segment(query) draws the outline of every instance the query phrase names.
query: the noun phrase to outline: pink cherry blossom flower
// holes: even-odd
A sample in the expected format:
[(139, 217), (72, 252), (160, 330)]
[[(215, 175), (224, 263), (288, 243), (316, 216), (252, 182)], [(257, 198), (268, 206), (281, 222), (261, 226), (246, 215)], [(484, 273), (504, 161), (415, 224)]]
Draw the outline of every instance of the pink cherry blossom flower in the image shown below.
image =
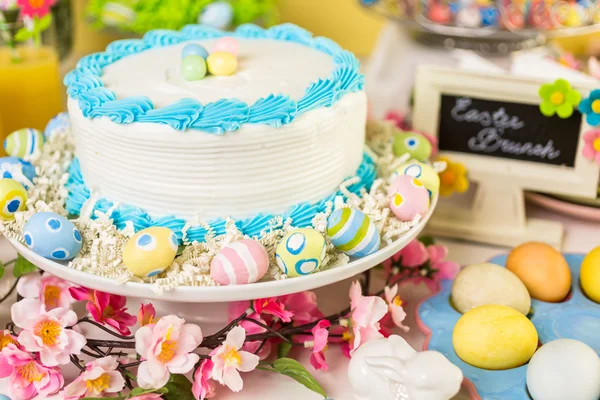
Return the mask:
[(245, 312), (248, 314), (252, 313), (251, 305), (250, 301), (240, 301), (236, 302), (231, 302), (228, 307), (228, 312), (229, 320), (231, 321), (235, 319)]
[(266, 314), (278, 317), (281, 321), (286, 322), (290, 322), (294, 314), (286, 309), (283, 303), (279, 301), (277, 297), (270, 297), (272, 298), (258, 299), (253, 301), (253, 307), (257, 314)]
[(32, 18), (35, 17), (42, 18), (50, 12), (50, 8), (55, 2), (55, 0), (16, 0), (17, 4), (21, 10), (20, 13), (22, 17), (28, 17)]
[[(244, 320), (238, 325), (245, 329), (247, 335), (250, 335), (262, 333), (266, 331), (264, 328), (250, 321)], [(260, 347), (263, 341), (252, 341), (250, 342), (245, 342), (242, 348), (242, 350), (255, 354)], [(272, 345), (271, 341), (267, 341), (262, 347), (260, 351), (257, 355), (259, 356), (260, 360), (266, 359), (270, 354), (272, 350)], [(247, 316), (247, 318), (252, 319), (264, 325), (268, 323), (261, 318), (260, 314), (256, 313), (252, 313)]]
[(600, 129), (591, 129), (583, 135), (584, 144), (583, 153), (584, 157), (589, 160), (594, 161), (595, 163), (600, 165)]
[(315, 321), (323, 317), (323, 315), (317, 306), (317, 297), (315, 293), (310, 291), (305, 291), (280, 297), (280, 302), (284, 305), (285, 309), (293, 313), (293, 320), (296, 325), (301, 325)]
[(190, 371), (199, 359), (197, 354), (192, 353), (202, 341), (202, 333), (199, 327), (193, 324), (185, 324), (185, 320), (173, 315), (169, 315), (160, 319), (156, 324), (143, 326), (135, 333), (136, 350), (144, 360), (140, 365), (138, 371), (138, 385), (145, 389), (154, 389), (162, 387), (167, 383), (171, 373), (184, 374)]
[(12, 321), (22, 329), (18, 337), (18, 342), (29, 352), (39, 352), (41, 361), (45, 365), (50, 367), (69, 363), (71, 354), (79, 355), (86, 342), (85, 336), (67, 327), (77, 324), (77, 316), (73, 311), (63, 308), (56, 308), (47, 312), (42, 303), (36, 299), (24, 299), (12, 305), (11, 311)]
[(386, 315), (388, 308), (384, 300), (377, 296), (362, 296), (360, 282), (356, 281), (350, 287), (351, 310), (350, 322), (352, 327), (353, 339), (350, 354), (351, 355), (364, 343), (371, 340), (383, 337), (380, 331), (380, 325), (379, 321)]
[[(319, 321), (317, 325), (311, 329), (314, 339), (312, 349), (312, 353), (310, 359), (311, 365), (317, 370), (321, 369), (327, 372), (328, 368), (328, 364), (326, 362), (324, 355), (324, 351), (327, 346), (327, 342), (329, 333), (328, 329), (331, 325), (330, 321), (324, 319)], [(308, 342), (305, 342), (305, 346), (306, 346)]]
[(83, 397), (110, 397), (108, 396), (101, 396), (105, 394), (116, 393), (124, 389), (125, 381), (121, 373), (116, 370), (119, 364), (115, 357), (107, 356), (87, 363), (86, 368), (72, 383), (65, 387), (63, 392), (64, 400), (77, 400)]
[(17, 285), (17, 291), (23, 298), (35, 298), (40, 300), (44, 305), (48, 311), (59, 307), (66, 308), (70, 308), (71, 304), (75, 301), (70, 295), (69, 288), (73, 286), (71, 283), (47, 273), (41, 275), (38, 273), (30, 273), (21, 278)]
[(402, 323), (406, 317), (406, 313), (403, 308), (402, 303), (403, 303), (399, 296), (397, 295), (398, 291), (398, 285), (394, 285), (392, 288), (385, 286), (384, 291), (385, 298), (388, 305), (388, 310), (394, 325), (400, 328), (406, 332), (408, 332), (410, 328)]
[(214, 385), (212, 381), (212, 370), (214, 366), (212, 360), (208, 359), (204, 359), (201, 363), (195, 372), (194, 376), (194, 380), (192, 388), (192, 392), (196, 400), (201, 400), (213, 398), (215, 394), (215, 390)]
[(126, 297), (106, 293), (81, 287), (72, 287), (70, 290), (71, 296), (78, 301), (87, 301), (86, 308), (96, 322), (110, 326), (116, 330), (122, 335), (130, 335), (131, 333), (128, 327), (134, 325), (137, 319), (133, 316), (127, 313), (126, 302)]
[(148, 304), (142, 304), (138, 313), (137, 321), (140, 326), (143, 326), (155, 323), (156, 312), (154, 306), (150, 303)]
[(0, 351), (5, 347), (10, 344), (13, 344), (19, 347), (19, 345), (17, 341), (17, 337), (11, 334), (12, 333), (8, 330), (2, 330), (4, 331), (0, 331)]
[(460, 266), (458, 263), (451, 261), (444, 261), (448, 254), (448, 248), (442, 245), (431, 245), (427, 247), (427, 251), (429, 256), (429, 261), (431, 265), (431, 268), (437, 270), (437, 274), (436, 275), (438, 279), (450, 280), (455, 278), (460, 270)]
[(36, 396), (41, 398), (45, 398), (58, 392), (64, 386), (64, 379), (59, 369), (46, 366), (39, 362), (39, 360), (32, 355), (20, 349), (14, 344), (9, 344), (0, 351), (0, 378), (8, 378), (8, 386), (9, 394), (13, 399), (28, 400)]
[(244, 343), (246, 335), (244, 328), (237, 326), (230, 331), (222, 345), (214, 350), (210, 353), (213, 364), (213, 379), (224, 385), (228, 386), (232, 391), (237, 392), (243, 389), (243, 381), (238, 371), (249, 372), (255, 369), (259, 361), (259, 356), (240, 350)]
[(392, 267), (394, 262), (399, 263), (404, 267), (412, 268), (420, 266), (428, 260), (429, 256), (424, 244), (418, 240), (415, 239), (389, 259), (383, 262), (384, 267), (388, 273), (392, 273)]

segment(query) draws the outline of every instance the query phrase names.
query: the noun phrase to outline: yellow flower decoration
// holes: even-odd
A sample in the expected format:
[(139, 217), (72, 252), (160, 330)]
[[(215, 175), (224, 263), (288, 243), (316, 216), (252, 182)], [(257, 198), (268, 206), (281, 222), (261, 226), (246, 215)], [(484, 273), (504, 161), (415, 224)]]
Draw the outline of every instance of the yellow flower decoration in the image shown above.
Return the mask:
[(467, 176), (467, 169), (462, 163), (454, 163), (445, 157), (441, 157), (437, 160), (441, 162), (446, 162), (447, 167), (444, 171), (439, 173), (440, 181), (440, 185), (439, 194), (442, 196), (449, 196), (456, 192), (457, 193), (463, 193), (467, 191), (469, 187), (469, 182)]

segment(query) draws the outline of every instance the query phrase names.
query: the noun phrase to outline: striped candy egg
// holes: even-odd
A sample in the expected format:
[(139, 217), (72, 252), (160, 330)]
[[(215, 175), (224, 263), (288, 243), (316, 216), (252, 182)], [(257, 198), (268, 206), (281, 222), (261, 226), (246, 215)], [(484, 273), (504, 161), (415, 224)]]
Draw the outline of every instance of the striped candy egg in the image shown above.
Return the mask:
[(68, 113), (64, 112), (61, 112), (51, 119), (46, 126), (44, 130), (44, 134), (46, 138), (50, 138), (53, 134), (66, 131), (70, 126), (70, 121)]
[(28, 247), (36, 253), (46, 258), (56, 260), (69, 260), (74, 258), (79, 252), (82, 246), (82, 237), (79, 231), (72, 222), (60, 215), (52, 212), (41, 212), (33, 215), (26, 223), (23, 230), (23, 237)]
[(222, 285), (236, 285), (252, 283), (256, 282), (264, 276), (267, 270), (269, 263), (269, 257), (267, 251), (262, 244), (257, 241), (249, 239), (244, 239), (239, 241), (233, 242), (222, 248), (218, 254), (212, 259), (210, 270), (211, 277), (217, 282)]
[(176, 235), (169, 228), (163, 227), (152, 227), (141, 230), (129, 239), (123, 249), (122, 258), (124, 264), (129, 271), (136, 276), (141, 277), (151, 277), (157, 275), (162, 272), (172, 264), (176, 255), (178, 248), (178, 241)]
[(380, 235), (378, 230), (370, 218), (361, 211), (349, 208), (343, 208), (335, 211), (330, 215), (327, 225), (327, 234), (335, 247), (339, 250), (350, 256), (359, 257), (363, 257), (378, 251), (380, 244)]
[(431, 196), (439, 191), (440, 181), (438, 174), (435, 171), (432, 166), (418, 161), (414, 160), (404, 164), (395, 170), (395, 174), (400, 175), (407, 175), (419, 179), (425, 186)]
[(28, 196), (26, 189), (18, 182), (16, 180), (4, 178), (5, 179), (0, 179), (0, 219), (7, 221), (14, 219), (15, 212), (24, 210), (26, 207), (26, 203)]
[(4, 149), (8, 155), (22, 158), (28, 155), (40, 153), (44, 143), (45, 139), (42, 133), (38, 130), (30, 128), (24, 128), (13, 132), (4, 140)]
[(390, 187), (392, 194), (390, 201), (389, 207), (399, 220), (404, 221), (412, 221), (417, 214), (422, 216), (427, 212), (430, 203), (429, 194), (422, 182), (417, 179), (407, 175), (400, 175), (394, 179)]
[(304, 228), (300, 229), (296, 229), (287, 234), (278, 244), (276, 250), (276, 257), (277, 263), (282, 272), (291, 277), (307, 275), (315, 271), (321, 264), (326, 252), (325, 239), (317, 230), (309, 228)]
[(36, 175), (35, 167), (30, 163), (19, 158), (10, 156), (11, 157), (4, 157), (0, 158), (0, 178), (6, 178), (13, 179), (22, 184), (25, 188), (29, 187), (33, 179)]

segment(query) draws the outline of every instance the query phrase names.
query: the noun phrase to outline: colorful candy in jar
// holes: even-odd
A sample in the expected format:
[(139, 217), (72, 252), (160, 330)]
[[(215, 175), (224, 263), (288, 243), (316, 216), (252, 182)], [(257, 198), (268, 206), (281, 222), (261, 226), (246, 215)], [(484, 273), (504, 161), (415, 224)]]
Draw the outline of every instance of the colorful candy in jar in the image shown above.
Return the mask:
[(423, 162), (428, 160), (432, 153), (432, 146), (429, 140), (421, 134), (413, 132), (405, 132), (401, 131), (393, 136), (393, 151), (395, 156), (400, 157), (408, 153), (412, 158)]
[(282, 272), (291, 277), (306, 275), (314, 272), (320, 267), (325, 255), (326, 250), (325, 239), (317, 230), (310, 228), (303, 228), (291, 231), (280, 241), (276, 248), (276, 257), (277, 263)]
[(418, 215), (424, 216), (429, 208), (430, 202), (429, 194), (422, 182), (417, 179), (407, 175), (402, 175), (395, 177), (390, 187), (392, 194), (390, 200), (389, 207), (397, 218), (401, 221), (412, 221)]
[(265, 274), (269, 265), (269, 256), (266, 249), (260, 242), (250, 239), (243, 239), (229, 244), (223, 247), (213, 259), (210, 268), (210, 275), (216, 282), (222, 285), (237, 285), (253, 283), (261, 279)]
[(358, 210), (350, 208), (342, 208), (333, 212), (328, 219), (327, 226), (327, 234), (334, 246), (340, 251), (350, 256), (357, 257), (363, 257), (374, 253), (380, 248), (380, 236), (379, 231), (369, 216)]
[(72, 222), (60, 215), (52, 212), (40, 212), (33, 215), (24, 226), (23, 233), (24, 240), (27, 246), (36, 253), (48, 259), (63, 261), (72, 259), (80, 252), (82, 245), (82, 235)]
[(24, 128), (13, 132), (4, 140), (4, 149), (8, 155), (22, 158), (29, 155), (40, 153), (45, 141), (44, 135), (38, 130), (30, 128)]
[(220, 30), (226, 30), (230, 25), (233, 19), (233, 8), (227, 1), (216, 1), (206, 6), (198, 17), (198, 24), (207, 25)]
[(181, 55), (182, 59), (184, 59), (189, 56), (199, 56), (205, 59), (207, 58), (209, 54), (205, 47), (201, 45), (194, 43), (188, 43), (183, 47)]
[(600, 304), (600, 246), (595, 248), (585, 256), (581, 265), (580, 272), (580, 283), (584, 293), (592, 300)]
[(70, 126), (70, 120), (69, 116), (67, 112), (61, 112), (51, 119), (46, 126), (44, 130), (44, 136), (49, 139), (53, 134), (66, 131)]
[(35, 167), (30, 163), (16, 157), (9, 156), (0, 158), (0, 178), (14, 179), (20, 183), (27, 189), (36, 175)]
[(440, 3), (434, 3), (429, 6), (428, 18), (432, 21), (439, 24), (447, 24), (451, 19), (451, 13), (450, 9), (447, 5)]
[(167, 269), (173, 262), (178, 249), (178, 241), (176, 235), (169, 228), (156, 226), (144, 229), (140, 231), (130, 238), (123, 249), (122, 258), (124, 264), (129, 271), (136, 276), (141, 277), (150, 277), (155, 276)]
[(480, 10), (481, 18), (481, 22), (483, 26), (497, 26), (499, 17), (499, 13), (497, 9), (494, 7), (482, 7)]
[(413, 160), (397, 168), (395, 172), (398, 175), (407, 175), (416, 178), (423, 183), (431, 196), (439, 192), (440, 182), (440, 178), (432, 166), (418, 161)]
[(478, 8), (473, 6), (468, 6), (463, 8), (457, 13), (456, 20), (456, 25), (461, 27), (470, 28), (476, 28), (482, 25), (482, 19), (481, 14)]
[(211, 54), (210, 54), (207, 60), (208, 71), (213, 75), (218, 76), (225, 76), (232, 75), (236, 71), (237, 67), (237, 58), (233, 54), (225, 52), (216, 52)]
[(187, 55), (181, 62), (181, 73), (184, 79), (188, 81), (195, 81), (203, 79), (206, 75), (207, 69), (207, 65), (206, 60), (202, 57), (198, 55)]
[(224, 52), (229, 53), (237, 57), (239, 50), (239, 45), (236, 39), (232, 37), (227, 36), (219, 39), (215, 42), (214, 51), (217, 52)]
[(0, 219), (6, 221), (14, 219), (14, 215), (17, 211), (21, 211), (25, 209), (28, 196), (26, 189), (20, 183), (12, 179), (4, 178), (0, 180)]

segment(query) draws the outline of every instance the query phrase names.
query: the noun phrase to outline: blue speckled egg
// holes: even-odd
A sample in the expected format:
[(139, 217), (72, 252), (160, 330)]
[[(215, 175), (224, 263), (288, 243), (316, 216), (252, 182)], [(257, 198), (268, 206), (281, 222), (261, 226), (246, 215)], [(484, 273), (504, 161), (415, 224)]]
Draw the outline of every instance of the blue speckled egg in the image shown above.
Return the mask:
[(7, 221), (14, 219), (14, 215), (17, 211), (21, 211), (25, 209), (28, 196), (26, 189), (18, 182), (12, 179), (0, 179), (0, 219)]
[(44, 130), (44, 134), (46, 138), (50, 138), (54, 133), (66, 131), (70, 126), (70, 121), (68, 113), (64, 112), (61, 112), (51, 119), (46, 126)]
[(79, 252), (82, 246), (82, 235), (72, 222), (62, 216), (52, 212), (40, 212), (33, 215), (26, 223), (23, 230), (23, 235), (25, 242), (29, 248), (38, 254), (46, 258), (56, 260), (69, 260), (74, 258)]
[(13, 132), (7, 136), (4, 142), (4, 149), (8, 155), (22, 158), (30, 154), (40, 153), (45, 141), (44, 135), (38, 130), (30, 128), (24, 128)]
[(182, 50), (181, 56), (183, 60), (184, 59), (188, 56), (192, 55), (199, 56), (205, 59), (209, 56), (209, 54), (205, 47), (202, 46), (198, 44), (192, 43), (188, 43), (190, 44), (186, 44)]
[(35, 168), (32, 164), (17, 157), (8, 156), (0, 158), (0, 178), (14, 179), (20, 183), (27, 189), (30, 183), (36, 175)]
[(324, 237), (317, 230), (310, 228), (304, 228), (291, 231), (280, 241), (276, 248), (276, 257), (277, 263), (282, 272), (291, 277), (310, 274), (320, 267), (325, 255), (326, 249)]
[(369, 255), (377, 251), (380, 246), (380, 233), (370, 218), (361, 211), (349, 208), (343, 208), (335, 211), (330, 215), (327, 225), (327, 234), (335, 247), (349, 256), (362, 257)]
[(224, 30), (229, 27), (233, 19), (233, 8), (227, 1), (217, 1), (206, 6), (198, 17), (198, 23), (210, 26), (214, 28)]
[(178, 241), (176, 235), (169, 228), (156, 226), (144, 229), (140, 231), (126, 242), (122, 255), (123, 262), (128, 270), (133, 274), (139, 277), (151, 277), (159, 274), (172, 264), (178, 249)]

